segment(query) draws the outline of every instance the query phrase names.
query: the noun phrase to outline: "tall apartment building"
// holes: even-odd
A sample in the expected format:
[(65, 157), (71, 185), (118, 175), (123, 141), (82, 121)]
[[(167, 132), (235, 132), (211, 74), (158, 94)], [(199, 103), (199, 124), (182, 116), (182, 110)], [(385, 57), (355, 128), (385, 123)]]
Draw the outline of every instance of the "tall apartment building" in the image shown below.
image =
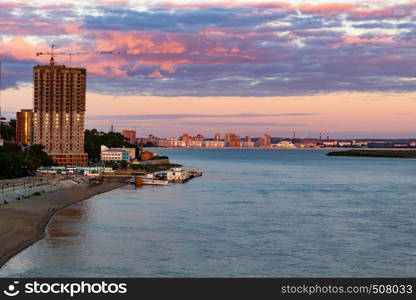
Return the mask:
[(246, 136), (245, 139), (246, 140), (245, 143), (245, 147), (252, 148), (254, 147), (254, 143), (251, 138), (250, 136)]
[(122, 129), (122, 134), (127, 141), (131, 144), (135, 144), (136, 142), (136, 130), (130, 130), (124, 129), (123, 131)]
[(260, 147), (271, 147), (271, 135), (269, 134), (264, 134), (260, 139)]
[(42, 66), (38, 65), (33, 68), (34, 91), (33, 120), (33, 144), (41, 144), (45, 146), (45, 150), (49, 155), (53, 159), (60, 165), (76, 165), (81, 166), (87, 164), (88, 157), (84, 150), (84, 123), (86, 107), (86, 68), (68, 68), (64, 66), (52, 65), (46, 65)]
[(229, 143), (231, 139), (232, 133), (226, 133), (224, 137), (224, 141), (227, 143)]
[(32, 128), (33, 114), (31, 109), (22, 109), (21, 111), (16, 113), (16, 143), (19, 145), (31, 145), (32, 143), (33, 136), (32, 135)]
[(240, 136), (237, 135), (233, 133), (227, 133), (225, 136), (225, 142), (226, 146), (231, 147), (241, 147), (241, 141)]
[(184, 133), (181, 137), (180, 139), (183, 141), (188, 142), (186, 141), (191, 141), (192, 139), (190, 135), (186, 133)]

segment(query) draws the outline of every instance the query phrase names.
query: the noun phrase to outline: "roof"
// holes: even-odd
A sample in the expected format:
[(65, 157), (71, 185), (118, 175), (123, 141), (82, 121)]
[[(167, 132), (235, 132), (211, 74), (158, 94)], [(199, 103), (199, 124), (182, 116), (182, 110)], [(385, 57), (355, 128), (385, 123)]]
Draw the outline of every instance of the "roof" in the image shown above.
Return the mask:
[(104, 150), (106, 151), (102, 151), (102, 153), (106, 153), (110, 152), (114, 153), (118, 153), (120, 152), (129, 154), (129, 152), (125, 150)]

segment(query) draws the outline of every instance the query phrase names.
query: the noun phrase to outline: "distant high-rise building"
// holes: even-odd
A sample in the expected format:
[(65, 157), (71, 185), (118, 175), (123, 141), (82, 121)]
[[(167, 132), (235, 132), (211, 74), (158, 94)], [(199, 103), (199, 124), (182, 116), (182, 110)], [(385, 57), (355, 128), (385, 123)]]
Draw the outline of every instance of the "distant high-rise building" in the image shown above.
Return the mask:
[(246, 136), (245, 138), (246, 142), (245, 143), (245, 147), (252, 148), (254, 147), (254, 143), (251, 138), (250, 136)]
[(158, 144), (159, 140), (159, 138), (151, 134), (150, 133), (148, 137), (145, 141), (146, 143), (149, 142), (153, 144)]
[(241, 147), (241, 141), (240, 136), (237, 135), (233, 133), (227, 133), (225, 136), (225, 142), (228, 147)]
[(229, 143), (231, 139), (231, 135), (234, 135), (231, 133), (226, 133), (224, 137), (224, 141), (227, 143)]
[(184, 133), (181, 138), (181, 140), (186, 142), (191, 140), (191, 136), (189, 134), (185, 133)]
[(19, 145), (31, 145), (33, 137), (32, 136), (32, 129), (33, 113), (31, 109), (22, 109), (21, 111), (16, 113), (16, 143)]
[(132, 144), (136, 143), (136, 131), (134, 130), (130, 130), (124, 129), (123, 131), (122, 129), (122, 134), (128, 142)]
[(45, 146), (45, 150), (49, 155), (53, 159), (60, 165), (87, 165), (88, 156), (84, 151), (84, 122), (86, 107), (86, 69), (82, 68), (68, 68), (64, 66), (52, 65), (38, 66), (33, 67), (34, 91), (33, 120), (33, 144), (41, 144)]
[(203, 136), (200, 134), (196, 135), (196, 136), (192, 138), (192, 140), (197, 141), (204, 141), (205, 140), (204, 136)]
[(269, 134), (264, 134), (260, 139), (260, 147), (270, 147), (271, 145), (271, 135)]
[(220, 141), (221, 139), (221, 134), (217, 133), (216, 133), (214, 137), (215, 142), (216, 141)]

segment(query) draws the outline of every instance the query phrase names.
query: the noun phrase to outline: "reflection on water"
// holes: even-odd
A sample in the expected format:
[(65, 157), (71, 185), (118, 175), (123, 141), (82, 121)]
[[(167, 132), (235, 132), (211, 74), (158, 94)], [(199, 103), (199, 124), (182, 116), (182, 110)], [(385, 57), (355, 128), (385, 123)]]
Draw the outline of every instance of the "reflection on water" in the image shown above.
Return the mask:
[[(76, 204), (57, 213), (48, 225), (47, 232), (46, 242), (53, 248), (76, 243), (79, 238), (83, 233), (80, 229), (85, 222), (86, 224), (88, 216), (90, 203), (88, 201), (84, 201)], [(69, 224), (78, 223), (78, 227), (74, 227)]]
[(58, 214), (48, 226), (48, 236), (10, 260), (0, 271), (0, 276), (44, 277), (67, 276), (111, 277), (116, 276), (151, 277), (192, 276), (274, 276), (414, 276), (416, 267), (416, 242), (414, 235), (416, 228), (415, 174), (416, 160), (411, 160), (326, 157), (323, 151), (221, 150), (177, 150), (173, 151), (157, 151), (162, 155), (170, 155), (173, 161), (204, 170), (204, 176), (186, 183), (163, 187), (146, 186), (137, 190), (132, 186), (127, 186), (74, 205)]

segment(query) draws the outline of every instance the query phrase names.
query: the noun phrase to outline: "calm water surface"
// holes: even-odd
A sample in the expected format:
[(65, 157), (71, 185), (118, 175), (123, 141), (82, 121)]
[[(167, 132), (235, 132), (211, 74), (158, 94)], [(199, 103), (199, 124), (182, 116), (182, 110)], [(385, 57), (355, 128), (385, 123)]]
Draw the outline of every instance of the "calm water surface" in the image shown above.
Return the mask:
[(311, 150), (164, 150), (157, 153), (170, 156), (172, 161), (203, 170), (204, 176), (182, 185), (136, 188), (128, 186), (100, 195), (66, 209), (54, 218), (48, 228), (48, 236), (11, 259), (0, 271), (0, 276), (45, 277), (67, 276), (72, 277), (165, 277), (182, 276), (203, 277), (222, 276), (229, 277), (248, 276), (273, 277), (390, 276), (416, 276), (416, 160), (327, 157), (325, 151)]

